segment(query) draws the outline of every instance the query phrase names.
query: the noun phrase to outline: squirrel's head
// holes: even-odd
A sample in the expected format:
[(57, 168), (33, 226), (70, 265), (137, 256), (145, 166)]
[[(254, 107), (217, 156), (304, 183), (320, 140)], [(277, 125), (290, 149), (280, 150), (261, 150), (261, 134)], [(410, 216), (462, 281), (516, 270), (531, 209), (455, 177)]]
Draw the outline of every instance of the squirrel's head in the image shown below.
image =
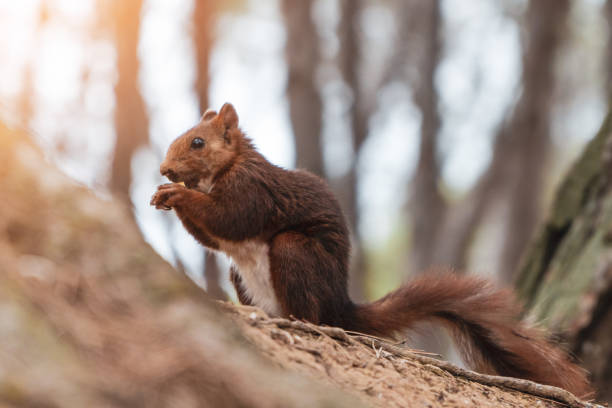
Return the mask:
[(198, 124), (177, 138), (169, 147), (166, 157), (160, 167), (160, 173), (174, 182), (184, 182), (187, 187), (204, 191), (208, 189), (217, 173), (232, 163), (239, 151), (243, 146), (242, 140), (244, 137), (238, 127), (238, 116), (232, 104), (226, 103), (222, 107), (218, 114), (211, 110), (206, 111)]

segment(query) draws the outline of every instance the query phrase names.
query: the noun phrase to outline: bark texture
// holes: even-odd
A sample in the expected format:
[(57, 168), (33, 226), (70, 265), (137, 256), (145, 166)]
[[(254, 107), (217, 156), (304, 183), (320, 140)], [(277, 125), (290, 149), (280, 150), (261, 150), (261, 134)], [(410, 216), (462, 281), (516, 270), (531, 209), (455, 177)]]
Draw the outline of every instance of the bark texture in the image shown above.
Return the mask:
[(601, 129), (569, 172), (558, 190), (547, 220), (541, 228), (536, 241), (530, 248), (521, 266), (516, 285), (521, 296), (535, 318), (550, 327), (568, 334), (568, 340), (574, 352), (592, 374), (594, 385), (600, 390), (599, 398), (612, 403), (612, 343), (610, 335), (612, 328), (612, 116), (608, 114)]

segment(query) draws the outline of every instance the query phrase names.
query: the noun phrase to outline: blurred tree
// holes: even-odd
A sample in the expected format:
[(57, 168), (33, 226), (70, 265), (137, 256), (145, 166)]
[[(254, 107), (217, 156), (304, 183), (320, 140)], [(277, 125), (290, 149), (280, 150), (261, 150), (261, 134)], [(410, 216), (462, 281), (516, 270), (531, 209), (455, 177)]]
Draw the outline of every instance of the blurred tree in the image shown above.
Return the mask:
[(360, 13), (363, 8), (363, 0), (343, 0), (341, 4), (341, 17), (338, 29), (338, 34), (340, 45), (338, 60), (338, 64), (344, 81), (351, 92), (352, 98), (348, 111), (352, 140), (353, 159), (348, 174), (338, 182), (334, 183), (334, 188), (337, 192), (352, 232), (353, 242), (351, 273), (349, 289), (352, 298), (356, 300), (362, 300), (366, 298), (366, 268), (364, 254), (358, 229), (359, 221), (359, 210), (357, 192), (358, 181), (357, 174), (357, 165), (361, 149), (368, 134), (368, 121), (372, 113), (372, 96), (366, 93), (359, 77), (359, 70), (361, 66), (361, 50), (359, 46), (362, 33), (362, 29), (360, 25)]
[(40, 34), (45, 24), (49, 18), (49, 11), (47, 1), (43, 1), (39, 4), (38, 17), (34, 31), (34, 46), (30, 53), (29, 59), (25, 64), (23, 72), (23, 83), (21, 91), (18, 96), (17, 105), (20, 118), (21, 126), (26, 129), (30, 129), (31, 123), (34, 113), (34, 63), (36, 55), (39, 50)]
[[(509, 283), (521, 255), (538, 219), (543, 180), (543, 174), (550, 145), (550, 114), (553, 102), (555, 57), (562, 41), (562, 34), (569, 10), (569, 0), (543, 0), (530, 2), (526, 13), (522, 76), (522, 91), (509, 119), (502, 124), (494, 144), (492, 161), (475, 186), (463, 199), (446, 209), (437, 188), (440, 164), (436, 160), (435, 134), (439, 125), (432, 74), (427, 73), (435, 68), (440, 46), (435, 44), (439, 32), (431, 27), (428, 31), (432, 44), (425, 47), (421, 84), (422, 88), (414, 97), (423, 114), (422, 139), (418, 168), (415, 178), (412, 206), (413, 214), (415, 251), (412, 272), (434, 263), (449, 264), (463, 269), (466, 265), (470, 243), (485, 213), (497, 203), (505, 212), (504, 236), (498, 274), (500, 282)], [(429, 26), (440, 23), (433, 10), (433, 17), (429, 17)]]
[(522, 92), (507, 127), (502, 129), (496, 149), (500, 149), (499, 157), (494, 157), (502, 168), (502, 180), (506, 189), (505, 202), (509, 207), (499, 273), (502, 283), (512, 282), (519, 260), (532, 236), (540, 214), (544, 172), (550, 149), (550, 133), (551, 113), (554, 102), (552, 98), (555, 85), (555, 68), (556, 56), (563, 40), (563, 33), (566, 27), (570, 4), (569, 0), (531, 0), (526, 15), (526, 26), (527, 34), (523, 57)]
[(606, 48), (607, 51), (605, 56), (606, 60), (604, 69), (608, 76), (604, 79), (607, 81), (607, 87), (608, 97), (612, 97), (612, 0), (607, 0), (604, 7), (605, 16), (607, 21), (608, 29), (607, 47)]
[(444, 46), (442, 39), (444, 30), (439, 1), (432, 2), (404, 1), (398, 0), (397, 5), (399, 18), (405, 22), (399, 36), (400, 46), (393, 65), (404, 66), (404, 78), (414, 90), (414, 102), (421, 112), (421, 138), (417, 168), (411, 186), (409, 205), (410, 214), (407, 218), (411, 221), (412, 243), (408, 265), (405, 269), (406, 273), (421, 273), (434, 264), (451, 265), (458, 268), (464, 268), (467, 263), (467, 253), (479, 218), (490, 203), (491, 189), (486, 181), (492, 178), (486, 172), (480, 183), (461, 200), (449, 203), (441, 193), (440, 178), (442, 162), (439, 152), (439, 134), (441, 123), (438, 90), (435, 83), (435, 73), (443, 54)]
[(212, 29), (214, 28), (215, 4), (212, 0), (194, 0), (192, 34), (195, 51), (196, 71), (195, 89), (198, 100), (200, 114), (203, 114), (209, 106), (209, 61), (213, 41), (212, 36), (213, 36)]
[(116, 45), (118, 78), (115, 87), (116, 104), (115, 113), (116, 142), (114, 150), (110, 181), (110, 187), (112, 191), (122, 197), (128, 203), (131, 180), (131, 163), (133, 155), (138, 148), (148, 143), (149, 132), (148, 125), (148, 117), (144, 102), (140, 93), (138, 48), (142, 0), (131, 0), (129, 1), (112, 1), (107, 3), (110, 7), (113, 36)]
[(541, 227), (536, 241), (531, 246), (522, 263), (516, 284), (519, 295), (530, 309), (533, 318), (553, 329), (566, 333), (573, 352), (583, 363), (592, 376), (593, 383), (599, 392), (598, 400), (612, 402), (612, 321), (612, 112), (609, 112), (598, 134), (590, 143), (564, 179), (557, 192), (545, 224)]
[(28, 61), (24, 66), (22, 87), (18, 97), (17, 104), (20, 121), (20, 125), (25, 129), (29, 129), (34, 113), (33, 101), (34, 99), (33, 76), (33, 65), (32, 61)]
[[(215, 4), (212, 0), (194, 0), (192, 34), (194, 46), (196, 66), (196, 70), (195, 89), (198, 101), (200, 116), (209, 108), (209, 59), (213, 41), (212, 38), (212, 30), (214, 26)], [(217, 257), (213, 252), (204, 249), (204, 269), (203, 273), (208, 294), (213, 298), (218, 299), (228, 299), (220, 284), (220, 272)]]
[(415, 12), (419, 12), (418, 29), (422, 36), (421, 51), (416, 59), (417, 69), (419, 77), (415, 84), (416, 88), (414, 94), (415, 102), (421, 112), (421, 137), (417, 167), (413, 182), (410, 207), (413, 239), (412, 243), (411, 266), (410, 270), (414, 272), (422, 272), (435, 261), (435, 253), (442, 220), (446, 209), (446, 205), (438, 187), (440, 175), (440, 164), (437, 156), (438, 150), (438, 136), (440, 125), (440, 117), (438, 109), (438, 93), (435, 86), (435, 73), (439, 63), (441, 50), (440, 33), (441, 29), (440, 0), (435, 0), (422, 3)]
[(282, 7), (287, 35), (287, 39), (285, 51), (288, 68), (288, 76), (287, 89), (291, 123), (294, 135), (297, 168), (303, 168), (313, 172), (318, 175), (323, 176), (324, 172), (322, 142), (322, 102), (316, 82), (316, 72), (320, 61), (319, 48), (319, 39), (311, 14), (313, 0), (294, 1), (290, 0), (282, 0)]
[[(441, 58), (443, 46), (441, 37), (443, 25), (439, 0), (423, 1), (413, 0), (409, 1), (397, 0), (393, 5), (401, 25), (397, 34), (397, 46), (382, 80), (389, 81), (396, 79), (404, 81), (413, 91), (413, 101), (421, 113), (420, 140), (418, 160), (416, 170), (409, 188), (409, 227), (413, 238), (410, 243), (409, 257), (401, 273), (412, 274), (425, 272), (430, 265), (440, 263), (438, 256), (438, 248), (441, 237), (442, 222), (447, 210), (447, 205), (439, 189), (441, 163), (438, 156), (438, 145), (441, 120), (439, 110), (439, 96), (435, 81), (435, 75)], [(443, 329), (433, 327), (429, 330), (414, 334), (411, 341), (416, 347), (442, 355), (448, 355), (453, 343)]]

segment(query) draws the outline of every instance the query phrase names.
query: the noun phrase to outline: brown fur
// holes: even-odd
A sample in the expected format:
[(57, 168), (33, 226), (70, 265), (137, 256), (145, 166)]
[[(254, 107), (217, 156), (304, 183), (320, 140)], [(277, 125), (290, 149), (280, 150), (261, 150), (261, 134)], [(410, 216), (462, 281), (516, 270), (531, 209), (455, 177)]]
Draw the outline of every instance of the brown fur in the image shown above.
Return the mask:
[[(200, 123), (173, 142), (159, 170), (174, 183), (160, 186), (150, 203), (160, 209), (174, 209), (188, 231), (204, 246), (219, 250), (253, 240), (267, 244), (271, 284), (282, 315), (306, 319), (314, 323), (331, 325), (381, 336), (393, 337), (424, 321), (439, 321), (451, 329), (466, 360), (479, 370), (488, 373), (520, 377), (565, 388), (581, 397), (591, 392), (584, 370), (571, 362), (567, 354), (547, 341), (544, 333), (521, 322), (518, 309), (510, 292), (493, 290), (487, 282), (477, 278), (446, 273), (426, 275), (410, 282), (374, 303), (355, 305), (347, 295), (347, 282), (350, 245), (346, 224), (338, 203), (324, 182), (308, 172), (285, 170), (270, 163), (256, 151), (251, 142), (238, 128), (238, 117), (231, 104), (225, 104), (219, 113), (207, 110)], [(230, 277), (242, 303), (253, 303), (238, 269), (234, 265)], [(200, 149), (191, 148), (192, 140), (198, 137), (207, 143)], [(185, 181), (185, 186), (175, 183)]]

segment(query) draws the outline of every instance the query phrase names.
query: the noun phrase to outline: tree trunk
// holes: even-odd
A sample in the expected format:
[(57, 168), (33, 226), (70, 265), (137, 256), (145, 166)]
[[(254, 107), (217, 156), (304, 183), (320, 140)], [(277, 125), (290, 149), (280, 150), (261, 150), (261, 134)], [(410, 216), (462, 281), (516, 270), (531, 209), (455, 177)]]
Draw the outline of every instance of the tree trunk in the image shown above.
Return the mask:
[(359, 208), (357, 190), (358, 186), (357, 167), (361, 149), (368, 133), (368, 120), (372, 112), (370, 100), (363, 90), (359, 77), (359, 69), (361, 65), (361, 50), (359, 46), (359, 40), (362, 34), (359, 17), (364, 3), (360, 0), (344, 0), (341, 4), (341, 19), (339, 24), (338, 33), (340, 44), (338, 59), (338, 64), (344, 81), (352, 93), (352, 102), (348, 110), (349, 121), (352, 132), (352, 141), (353, 159), (348, 173), (341, 181), (343, 185), (337, 192), (353, 236), (351, 273), (349, 283), (349, 293), (354, 300), (361, 301), (366, 300), (366, 287), (367, 267), (358, 228), (359, 224)]
[(137, 149), (148, 142), (148, 117), (145, 105), (139, 90), (139, 69), (138, 46), (142, 0), (131, 0), (129, 1), (112, 1), (113, 32), (117, 53), (117, 64), (118, 78), (115, 87), (116, 104), (115, 115), (116, 142), (111, 170), (110, 185), (111, 190), (128, 203), (131, 180), (131, 163), (133, 155)]
[(214, 23), (215, 8), (214, 3), (210, 0), (195, 0), (193, 14), (193, 21), (192, 34), (194, 46), (196, 65), (196, 74), (195, 89), (198, 100), (199, 111), (202, 115), (209, 107), (209, 66), (210, 54), (212, 47), (212, 42)]
[[(212, 47), (212, 32), (215, 10), (213, 2), (209, 0), (195, 0), (193, 15), (193, 21), (192, 34), (196, 59), (196, 78), (194, 86), (198, 101), (200, 116), (209, 108), (209, 64), (210, 54)], [(221, 272), (217, 260), (217, 255), (203, 248), (204, 254), (203, 274), (209, 296), (215, 299), (228, 299), (220, 284)]]
[(221, 275), (221, 271), (218, 263), (217, 256), (214, 252), (204, 249), (204, 263), (203, 272), (205, 280), (207, 293), (212, 299), (223, 300), (228, 300), (228, 296), (223, 289), (220, 282)]
[(311, 14), (313, 0), (296, 1), (292, 0), (283, 0), (282, 7), (287, 32), (286, 57), (288, 68), (288, 78), (287, 89), (291, 123), (294, 135), (297, 168), (304, 168), (320, 176), (324, 175), (322, 136), (322, 102), (316, 82), (316, 73), (319, 62), (319, 38)]
[(441, 24), (440, 5), (439, 0), (434, 0), (426, 3), (421, 9), (421, 18), (423, 41), (423, 50), (418, 61), (420, 77), (415, 94), (415, 101), (421, 112), (421, 133), (419, 157), (417, 167), (412, 186), (411, 211), (413, 245), (409, 273), (419, 273), (435, 262), (435, 254), (441, 222), (445, 214), (446, 205), (438, 189), (440, 167), (437, 156), (438, 152), (438, 136), (440, 125), (440, 117), (438, 109), (438, 93), (435, 86), (435, 75), (440, 56), (440, 28)]
[(573, 351), (591, 373), (601, 399), (612, 403), (612, 341), (610, 335), (612, 331), (612, 114), (609, 113), (601, 129), (569, 172), (558, 190), (547, 220), (541, 228), (537, 239), (531, 246), (521, 266), (516, 285), (521, 298), (529, 307), (535, 319), (554, 329), (566, 332)]
[(608, 35), (604, 67), (607, 74), (605, 78), (607, 85), (607, 95), (610, 96), (612, 95), (612, 0), (607, 0), (604, 11), (606, 20), (608, 24)]
[(505, 284), (512, 282), (519, 260), (528, 242), (532, 237), (536, 223), (539, 219), (544, 171), (550, 149), (550, 116), (554, 102), (552, 98), (554, 92), (556, 55), (562, 43), (562, 35), (565, 29), (570, 5), (568, 0), (532, 0), (529, 4), (526, 17), (527, 33), (526, 43), (523, 59), (523, 90), (507, 130), (508, 145), (499, 159), (505, 163), (506, 169), (503, 179), (507, 186), (507, 200), (509, 210), (500, 264), (500, 281)]
[[(434, 110), (433, 77), (427, 76), (427, 81), (421, 80), (421, 91), (417, 93), (417, 101), (423, 113), (423, 122), (421, 152), (416, 178), (411, 218), (415, 224), (414, 231), (414, 270), (422, 269), (432, 264), (447, 264), (461, 269), (467, 266), (468, 250), (485, 212), (495, 204), (502, 203), (507, 215), (505, 222), (503, 246), (498, 274), (501, 283), (510, 282), (522, 253), (533, 232), (533, 227), (538, 220), (544, 170), (550, 145), (549, 126), (555, 80), (554, 76), (555, 58), (562, 41), (561, 35), (567, 18), (570, 3), (566, 0), (530, 1), (526, 16), (526, 34), (523, 54), (522, 93), (509, 120), (501, 126), (494, 145), (492, 162), (475, 186), (460, 202), (446, 208), (437, 190), (439, 167), (435, 155), (436, 145), (434, 129), (439, 121)], [(426, 58), (422, 72), (431, 72), (436, 48), (429, 44), (425, 49)], [(434, 38), (434, 32), (430, 32), (428, 38)]]

